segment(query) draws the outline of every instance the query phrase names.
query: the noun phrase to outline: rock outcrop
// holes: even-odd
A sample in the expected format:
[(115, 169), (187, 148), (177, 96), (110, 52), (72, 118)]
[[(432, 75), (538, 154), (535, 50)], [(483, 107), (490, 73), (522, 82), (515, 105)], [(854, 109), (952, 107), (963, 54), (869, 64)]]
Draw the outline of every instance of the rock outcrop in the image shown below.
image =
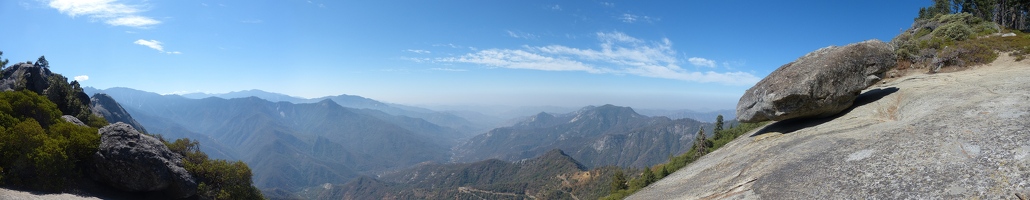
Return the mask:
[(88, 126), (80, 120), (70, 115), (64, 115), (61, 117), (64, 121), (72, 123), (76, 125), (83, 126)]
[(841, 47), (831, 46), (817, 50), (779, 68), (744, 93), (737, 105), (737, 120), (742, 122), (779, 121), (793, 118), (830, 116), (850, 107), (855, 99), (862, 90), (878, 82), (886, 71), (896, 63), (895, 55), (889, 44), (876, 40), (870, 40)]
[(7, 68), (2, 71), (3, 79), (0, 79), (0, 91), (11, 91), (22, 88), (26, 88), (39, 94), (44, 94), (44, 91), (49, 88), (49, 77), (52, 73), (48, 68), (34, 65), (27, 63), (17, 63)]
[(1030, 61), (1016, 62), (1004, 55), (992, 64), (960, 72), (912, 75), (893, 80), (863, 93), (853, 107), (837, 117), (781, 121), (744, 135), (665, 178), (640, 191), (627, 199), (918, 199), (1016, 199), (1028, 197), (1030, 186), (1030, 120), (1030, 78)]
[(109, 123), (113, 123), (122, 122), (131, 125), (135, 129), (141, 132), (147, 133), (146, 129), (138, 122), (133, 118), (130, 115), (126, 110), (109, 95), (102, 93), (95, 94), (90, 100), (92, 102), (90, 107), (93, 114), (104, 117)]
[(159, 193), (166, 197), (175, 198), (184, 198), (192, 196), (196, 193), (197, 184), (194, 178), (184, 169), (181, 156), (171, 151), (160, 141), (153, 137), (140, 133), (127, 124), (120, 122), (103, 127), (99, 131), (101, 138), (101, 143), (97, 152), (95, 153), (91, 175), (93, 179), (123, 191), (132, 192), (146, 192)]

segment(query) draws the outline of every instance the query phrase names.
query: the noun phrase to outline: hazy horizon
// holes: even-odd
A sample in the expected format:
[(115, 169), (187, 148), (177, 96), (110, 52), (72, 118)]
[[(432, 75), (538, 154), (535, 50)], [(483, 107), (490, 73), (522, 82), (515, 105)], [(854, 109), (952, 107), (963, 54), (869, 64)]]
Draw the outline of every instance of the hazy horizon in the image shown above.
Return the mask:
[(75, 1), (67, 0), (29, 1), (0, 1), (0, 23), (17, 29), (0, 32), (3, 55), (16, 63), (45, 55), (54, 69), (80, 81), (81, 85), (99, 88), (126, 87), (163, 94), (196, 92), (219, 93), (255, 89), (307, 98), (347, 94), (406, 105), (446, 105), (577, 106), (611, 104), (639, 108), (708, 110), (733, 109), (742, 92), (773, 70), (811, 51), (830, 45), (840, 45), (872, 39), (888, 41), (898, 32), (910, 26), (918, 8), (929, 2), (915, 1), (871, 1), (849, 2), (823, 1), (754, 2), (690, 1), (658, 2), (608, 1), (527, 1), (505, 2), (426, 1), (402, 2), (276, 1), (267, 2), (186, 0), (173, 2), (133, 0)]

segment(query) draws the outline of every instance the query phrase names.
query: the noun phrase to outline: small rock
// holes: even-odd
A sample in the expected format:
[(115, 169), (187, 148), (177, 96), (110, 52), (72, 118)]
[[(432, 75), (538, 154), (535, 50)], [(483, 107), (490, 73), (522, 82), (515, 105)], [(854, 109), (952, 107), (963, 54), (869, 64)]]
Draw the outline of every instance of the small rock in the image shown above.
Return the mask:
[(1001, 37), (1007, 37), (1018, 36), (1014, 33), (1004, 33), (1006, 34), (1002, 34)]
[(73, 116), (69, 115), (63, 115), (61, 118), (65, 121), (72, 123), (76, 125), (83, 126), (88, 126), (80, 120)]

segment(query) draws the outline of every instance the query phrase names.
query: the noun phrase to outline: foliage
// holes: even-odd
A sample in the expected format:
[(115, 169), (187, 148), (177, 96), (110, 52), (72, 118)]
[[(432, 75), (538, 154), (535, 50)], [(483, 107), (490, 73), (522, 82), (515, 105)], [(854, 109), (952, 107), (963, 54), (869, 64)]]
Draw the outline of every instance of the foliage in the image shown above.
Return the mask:
[(920, 8), (918, 15), (916, 19), (925, 19), (947, 14), (951, 13), (951, 9), (952, 5), (950, 0), (934, 0), (934, 4), (929, 7)]
[[(3, 53), (4, 52), (0, 51), (0, 70), (1, 70), (6, 67), (6, 66), (9, 62), (9, 60), (7, 59), (3, 59), (2, 57)], [(3, 77), (1, 76), (0, 76), (1, 79)]]
[(716, 117), (715, 127), (714, 125), (713, 132), (716, 133), (717, 133), (723, 130), (724, 128), (723, 116), (721, 114)]
[(250, 168), (244, 163), (239, 161), (228, 161), (219, 159), (213, 160), (209, 159), (207, 155), (200, 150), (198, 141), (187, 139), (189, 138), (182, 138), (170, 143), (165, 141), (166, 146), (171, 150), (182, 155), (186, 170), (198, 180), (198, 188), (197, 193), (200, 198), (205, 199), (262, 199), (264, 198), (258, 189), (254, 187), (251, 179), (252, 175)]
[(45, 56), (40, 56), (34, 64), (34, 66), (38, 67), (49, 68), (49, 63), (45, 58)]
[(61, 113), (55, 104), (44, 97), (30, 91), (24, 90), (13, 92), (0, 92), (0, 153), (0, 178), (2, 185), (31, 190), (50, 191), (60, 191), (64, 189), (66, 181), (84, 176), (83, 166), (85, 162), (90, 160), (92, 152), (96, 151), (99, 141), (96, 128), (79, 126), (59, 119)]
[[(696, 151), (700, 148), (695, 147), (689, 151), (676, 157), (672, 157), (667, 163), (657, 165), (654, 167), (645, 168), (641, 176), (630, 180), (627, 189), (611, 190), (609, 195), (601, 199), (611, 200), (622, 199), (659, 180), (700, 158), (700, 154)], [(696, 142), (694, 146), (706, 145), (712, 151), (721, 148), (731, 141), (744, 134), (760, 127), (769, 122), (762, 122), (760, 123), (741, 123), (735, 127), (731, 127), (727, 129), (715, 132), (714, 136), (710, 138), (704, 139), (704, 142)], [(655, 168), (660, 170), (657, 175), (652, 173), (651, 168)], [(617, 183), (613, 182), (609, 183), (614, 187)], [(703, 130), (698, 137), (702, 137)]]
[(71, 115), (83, 122), (88, 124), (92, 123), (93, 118), (91, 117), (92, 113), (89, 106), (90, 100), (87, 94), (86, 95), (78, 82), (73, 80), (69, 83), (64, 75), (56, 74), (52, 74), (48, 79), (50, 86), (44, 92), (44, 94), (48, 99), (56, 104), (61, 112), (67, 115)]
[(610, 190), (613, 191), (624, 190), (628, 188), (627, 181), (624, 173), (623, 170), (619, 169), (611, 176), (613, 177), (611, 182), (610, 183)]

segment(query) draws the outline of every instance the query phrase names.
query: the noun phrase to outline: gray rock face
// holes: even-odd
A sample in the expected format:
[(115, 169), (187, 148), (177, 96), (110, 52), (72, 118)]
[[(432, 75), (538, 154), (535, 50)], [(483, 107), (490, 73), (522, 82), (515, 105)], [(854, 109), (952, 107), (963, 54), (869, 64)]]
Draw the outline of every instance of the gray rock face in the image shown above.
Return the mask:
[(839, 47), (831, 46), (817, 50), (779, 68), (748, 90), (741, 98), (737, 106), (737, 120), (743, 122), (776, 121), (804, 117), (823, 117), (835, 114), (851, 106), (860, 91), (878, 82), (886, 71), (896, 64), (895, 54), (889, 45), (876, 39)]
[(633, 199), (1020, 199), (1030, 195), (1030, 126), (1030, 78), (1030, 61), (1013, 62), (1011, 57), (1001, 55), (996, 63), (961, 72), (913, 75), (897, 79), (863, 93), (857, 101), (856, 106), (840, 116), (807, 120), (802, 119), (776, 122), (740, 137), (628, 198)]
[(35, 92), (38, 94), (42, 94), (49, 87), (49, 83), (48, 79), (50, 74), (52, 74), (48, 68), (40, 67), (25, 63), (19, 63), (8, 67), (1, 72), (3, 75), (3, 79), (0, 79), (0, 91), (17, 90), (15, 89), (25, 88)]
[(90, 100), (92, 113), (103, 117), (110, 123), (122, 122), (131, 125), (134, 129), (146, 133), (146, 129), (138, 122), (133, 118), (130, 115), (125, 109), (110, 96), (102, 93), (94, 94)]
[(72, 123), (76, 125), (83, 126), (88, 126), (80, 120), (70, 115), (63, 115), (61, 118), (65, 121)]
[(161, 142), (157, 139), (140, 133), (127, 124), (118, 122), (104, 127), (99, 130), (101, 141), (98, 151), (94, 154), (93, 179), (110, 185), (118, 189), (130, 192), (158, 192), (172, 198), (185, 198), (196, 194), (197, 184), (192, 176), (184, 169), (181, 156), (171, 151)]

